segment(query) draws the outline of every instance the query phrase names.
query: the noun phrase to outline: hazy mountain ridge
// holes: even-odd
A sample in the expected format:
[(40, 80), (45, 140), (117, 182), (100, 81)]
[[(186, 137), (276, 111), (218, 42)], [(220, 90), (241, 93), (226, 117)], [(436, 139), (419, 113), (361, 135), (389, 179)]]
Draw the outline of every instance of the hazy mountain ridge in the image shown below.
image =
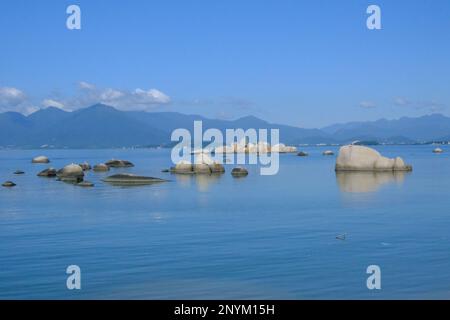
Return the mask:
[(276, 128), (280, 130), (280, 141), (287, 144), (346, 143), (356, 140), (372, 141), (392, 143), (411, 143), (431, 141), (450, 141), (450, 118), (437, 114), (415, 118), (401, 118), (397, 120), (387, 120), (383, 119), (369, 122), (352, 122), (345, 124), (336, 124), (320, 129), (306, 129), (285, 125), (273, 124), (253, 116), (248, 116), (233, 120), (210, 119), (197, 115), (189, 115), (173, 112), (120, 111), (112, 107), (100, 104), (72, 112), (68, 112), (52, 107), (40, 110), (28, 116), (13, 112), (0, 113), (0, 147), (33, 148), (44, 146), (49, 146), (57, 148), (103, 148), (171, 145), (170, 137), (173, 130), (177, 128), (185, 128), (192, 131), (194, 120), (201, 120), (203, 124), (203, 130), (210, 128), (216, 128), (220, 130), (242, 128), (269, 129)]

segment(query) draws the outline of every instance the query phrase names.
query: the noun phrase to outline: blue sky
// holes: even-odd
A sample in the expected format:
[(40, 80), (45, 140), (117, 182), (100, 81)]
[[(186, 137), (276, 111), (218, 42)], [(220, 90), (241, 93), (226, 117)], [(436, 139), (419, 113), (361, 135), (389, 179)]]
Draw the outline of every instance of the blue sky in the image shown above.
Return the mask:
[[(121, 109), (138, 109), (152, 111), (175, 111), (200, 114), (211, 117), (234, 118), (251, 114), (270, 121), (305, 127), (318, 127), (337, 122), (422, 115), (437, 112), (450, 115), (450, 2), (445, 0), (381, 1), (344, 0), (340, 1), (254, 1), (250, 0), (118, 1), (73, 1), (51, 0), (34, 1), (17, 0), (0, 2), (0, 110), (27, 112), (53, 104), (68, 110), (84, 107), (97, 100), (110, 103)], [(366, 9), (371, 3), (381, 7), (382, 30), (366, 29)], [(75, 3), (81, 7), (81, 30), (67, 30), (66, 25), (66, 7)]]

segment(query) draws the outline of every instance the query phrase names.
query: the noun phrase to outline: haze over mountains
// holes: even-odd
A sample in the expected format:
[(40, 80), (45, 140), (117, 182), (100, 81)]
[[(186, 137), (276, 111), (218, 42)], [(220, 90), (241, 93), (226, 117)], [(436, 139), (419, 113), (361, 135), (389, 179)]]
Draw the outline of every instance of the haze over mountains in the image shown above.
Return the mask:
[(13, 112), (0, 113), (0, 146), (15, 148), (35, 148), (43, 146), (58, 148), (103, 148), (126, 147), (141, 147), (167, 145), (171, 144), (170, 137), (173, 130), (177, 128), (184, 128), (193, 131), (193, 120), (203, 120), (203, 129), (214, 128), (221, 130), (238, 128), (247, 129), (251, 128), (260, 129), (278, 128), (280, 132), (280, 141), (286, 144), (296, 145), (300, 144), (337, 143), (348, 143), (355, 140), (374, 141), (382, 143), (423, 143), (433, 141), (450, 141), (450, 118), (439, 114), (435, 114), (416, 118), (401, 118), (397, 120), (387, 120), (383, 119), (370, 122), (354, 122), (333, 125), (320, 129), (305, 129), (285, 125), (273, 124), (252, 116), (248, 116), (235, 120), (226, 120), (210, 119), (195, 115), (189, 115), (173, 112), (156, 112), (120, 111), (102, 104), (98, 104), (90, 107), (71, 112), (52, 107), (40, 110), (28, 116)]

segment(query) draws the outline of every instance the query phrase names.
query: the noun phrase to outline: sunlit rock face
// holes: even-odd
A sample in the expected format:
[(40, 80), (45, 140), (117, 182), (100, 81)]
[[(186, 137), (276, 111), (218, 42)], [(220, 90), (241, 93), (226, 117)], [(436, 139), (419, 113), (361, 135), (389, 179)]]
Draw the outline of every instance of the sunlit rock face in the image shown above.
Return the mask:
[(411, 171), (412, 167), (405, 164), (403, 160), (399, 157), (392, 159), (384, 157), (377, 151), (369, 147), (353, 145), (348, 145), (340, 148), (335, 167), (336, 171)]

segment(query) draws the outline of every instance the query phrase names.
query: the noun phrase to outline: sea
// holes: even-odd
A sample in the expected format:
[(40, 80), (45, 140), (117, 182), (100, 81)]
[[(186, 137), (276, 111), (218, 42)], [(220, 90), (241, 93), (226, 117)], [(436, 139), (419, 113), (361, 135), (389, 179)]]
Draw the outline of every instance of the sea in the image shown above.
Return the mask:
[[(221, 175), (176, 175), (161, 171), (172, 166), (170, 149), (35, 150), (0, 150), (0, 183), (10, 180), (18, 184), (12, 188), (0, 187), (0, 299), (450, 299), (450, 148), (443, 146), (443, 154), (434, 154), (432, 145), (374, 146), (385, 156), (402, 158), (414, 167), (411, 173), (335, 173), (334, 168), (338, 147), (312, 146), (300, 147), (310, 155), (302, 158), (294, 154), (280, 154), (279, 172), (274, 175), (260, 175), (260, 165), (245, 165), (250, 174), (245, 178), (234, 178), (231, 174), (233, 164), (225, 163), (226, 172)], [(37, 177), (37, 173), (50, 166), (60, 168), (67, 164), (87, 162), (93, 165), (113, 158), (129, 160), (135, 164), (133, 168), (113, 169), (105, 173), (87, 172), (85, 178), (96, 185), (91, 188), (84, 188), (52, 179)], [(143, 186), (125, 187), (106, 184), (102, 179), (115, 173), (131, 173), (162, 178), (168, 182)], [(78, 266), (80, 289), (68, 289), (68, 266)], [(377, 278), (379, 289), (367, 285), (373, 275), (371, 266), (379, 267)], [(49, 156), (51, 164), (32, 164), (30, 159), (40, 155)], [(321, 155), (328, 148), (336, 153), (332, 156)], [(16, 170), (26, 171), (24, 175), (13, 175)]]

